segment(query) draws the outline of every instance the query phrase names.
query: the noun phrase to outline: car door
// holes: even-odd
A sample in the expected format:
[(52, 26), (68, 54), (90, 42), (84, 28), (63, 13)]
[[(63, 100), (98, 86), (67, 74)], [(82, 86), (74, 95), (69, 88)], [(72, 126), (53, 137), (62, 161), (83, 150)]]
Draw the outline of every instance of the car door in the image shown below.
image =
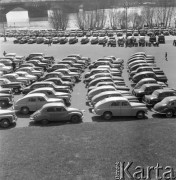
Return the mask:
[(57, 121), (64, 121), (69, 119), (68, 113), (66, 109), (64, 108), (66, 107), (56, 107), (56, 110), (54, 115), (52, 116), (54, 116), (54, 120)]
[(109, 110), (112, 112), (113, 116), (121, 116), (120, 113), (120, 101), (113, 101), (110, 105)]
[(131, 107), (131, 106), (128, 101), (121, 101), (120, 111), (120, 115), (123, 116), (133, 116), (135, 113)]
[(37, 98), (35, 97), (31, 97), (29, 98), (28, 99), (28, 100), (26, 104), (27, 106), (30, 110), (31, 111), (36, 111), (37, 109)]
[(55, 118), (56, 110), (56, 108), (54, 107), (48, 107), (46, 111), (47, 112), (47, 116), (48, 116), (50, 121), (55, 121), (56, 116)]
[(37, 102), (36, 103), (37, 109), (36, 110), (40, 109), (43, 105), (47, 103), (45, 98), (43, 97), (37, 97)]

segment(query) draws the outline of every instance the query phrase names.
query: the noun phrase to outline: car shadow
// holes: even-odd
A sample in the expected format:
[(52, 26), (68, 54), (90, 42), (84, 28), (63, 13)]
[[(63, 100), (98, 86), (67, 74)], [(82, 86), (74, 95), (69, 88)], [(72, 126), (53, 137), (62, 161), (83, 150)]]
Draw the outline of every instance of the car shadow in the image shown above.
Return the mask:
[[(162, 114), (153, 114), (152, 117), (154, 118), (163, 119), (167, 119), (166, 115)], [(176, 117), (171, 117), (174, 118)]]
[(0, 131), (4, 130), (8, 130), (16, 127), (16, 122), (12, 123), (8, 128), (4, 128), (0, 127)]
[(29, 123), (29, 127), (32, 126), (44, 127), (48, 127), (57, 126), (69, 125), (76, 124), (74, 125), (79, 124), (83, 122), (78, 123), (64, 122), (50, 122), (46, 125), (43, 125), (39, 122), (30, 121)]
[(30, 115), (34, 113), (32, 112), (28, 113), (30, 114), (25, 115), (20, 113), (21, 112), (16, 112), (16, 116), (19, 118), (30, 118)]
[(145, 116), (145, 118), (143, 119), (138, 119), (135, 117), (125, 117), (127, 116), (119, 117), (113, 117), (109, 120), (102, 119), (104, 118), (100, 116), (93, 116), (92, 119), (93, 122), (114, 122), (129, 121), (139, 121), (148, 119), (149, 118)]

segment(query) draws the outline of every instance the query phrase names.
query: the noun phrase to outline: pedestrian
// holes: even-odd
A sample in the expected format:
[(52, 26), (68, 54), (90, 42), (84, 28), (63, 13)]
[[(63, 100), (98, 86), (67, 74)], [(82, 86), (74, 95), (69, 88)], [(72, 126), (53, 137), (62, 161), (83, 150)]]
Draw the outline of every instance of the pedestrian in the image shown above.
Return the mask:
[(4, 50), (3, 55), (5, 56), (7, 54)]
[(165, 60), (167, 61), (168, 60), (167, 57), (167, 51), (165, 54)]
[(13, 72), (14, 70), (15, 72), (16, 66), (16, 65), (14, 61), (12, 61)]

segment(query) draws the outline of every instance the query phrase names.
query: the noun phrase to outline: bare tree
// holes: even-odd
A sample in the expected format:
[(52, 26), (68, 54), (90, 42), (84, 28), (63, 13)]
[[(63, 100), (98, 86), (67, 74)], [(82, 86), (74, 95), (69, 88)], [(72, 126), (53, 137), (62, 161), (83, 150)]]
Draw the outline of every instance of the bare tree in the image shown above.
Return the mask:
[(52, 11), (49, 18), (50, 22), (54, 29), (58, 30), (59, 29), (65, 30), (67, 28), (69, 17), (68, 19), (68, 14), (63, 11), (64, 10), (52, 9)]
[(114, 9), (110, 10), (108, 15), (110, 16), (108, 16), (110, 25), (112, 29), (116, 29), (120, 27), (121, 25), (121, 19), (122, 15), (121, 11), (118, 11), (117, 9)]
[(144, 24), (142, 15), (141, 15), (136, 12), (133, 12), (129, 14), (130, 23), (132, 23), (133, 29), (137, 29), (142, 27)]

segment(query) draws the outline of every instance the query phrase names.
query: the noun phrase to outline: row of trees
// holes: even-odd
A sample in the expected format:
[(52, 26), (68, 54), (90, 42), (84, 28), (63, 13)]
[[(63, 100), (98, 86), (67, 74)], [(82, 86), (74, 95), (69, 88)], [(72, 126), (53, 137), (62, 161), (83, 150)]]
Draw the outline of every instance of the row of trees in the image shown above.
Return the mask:
[[(144, 6), (141, 11), (142, 12), (130, 12), (126, 13), (126, 10), (110, 9), (111, 10), (103, 9), (96, 9), (92, 11), (82, 11), (84, 10), (79, 11), (76, 15), (77, 23), (78, 28), (83, 30), (86, 29), (102, 29), (106, 27), (114, 29), (121, 28), (126, 28), (126, 19), (128, 27), (132, 27), (136, 29), (143, 27), (144, 25), (148, 25), (149, 28), (162, 25), (166, 27), (170, 26), (174, 19), (175, 13), (175, 8), (173, 7), (168, 7), (163, 0), (163, 5), (159, 7)], [(69, 19), (68, 14), (60, 10), (53, 10), (51, 14), (50, 15), (50, 21), (54, 28), (57, 29), (61, 29), (65, 30), (67, 27)], [(126, 17), (127, 14), (127, 19)]]

